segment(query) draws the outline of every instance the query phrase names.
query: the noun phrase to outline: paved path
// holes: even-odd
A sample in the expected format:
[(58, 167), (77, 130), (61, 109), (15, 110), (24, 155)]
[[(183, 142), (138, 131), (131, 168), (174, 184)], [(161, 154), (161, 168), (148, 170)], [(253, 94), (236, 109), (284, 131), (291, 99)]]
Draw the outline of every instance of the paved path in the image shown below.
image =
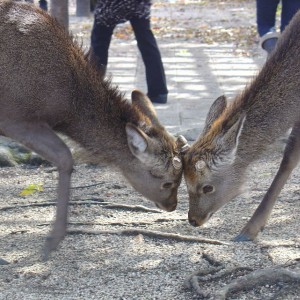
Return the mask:
[[(162, 56), (166, 74), (169, 92), (169, 99), (167, 104), (161, 105), (155, 105), (159, 118), (163, 124), (167, 127), (170, 132), (175, 133), (182, 132), (192, 128), (190, 139), (194, 138), (203, 126), (206, 114), (212, 102), (219, 96), (223, 94), (231, 98), (244, 88), (245, 86), (257, 72), (264, 59), (259, 57), (255, 59), (248, 57), (239, 57), (232, 53), (233, 45), (200, 45), (194, 42), (171, 42), (158, 41)], [(111, 48), (111, 53), (108, 68), (108, 72), (112, 74), (113, 82), (119, 85), (120, 89), (126, 92), (130, 98), (130, 91), (134, 88), (138, 88), (147, 93), (145, 81), (144, 65), (137, 50), (135, 42), (125, 42), (113, 41)], [(113, 53), (117, 53), (116, 57)], [(121, 53), (125, 53), (123, 57)]]

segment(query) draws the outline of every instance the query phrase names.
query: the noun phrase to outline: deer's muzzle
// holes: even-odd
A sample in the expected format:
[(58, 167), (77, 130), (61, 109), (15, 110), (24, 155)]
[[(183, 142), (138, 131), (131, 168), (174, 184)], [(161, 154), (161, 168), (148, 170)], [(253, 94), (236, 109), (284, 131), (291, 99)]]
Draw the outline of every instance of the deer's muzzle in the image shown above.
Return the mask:
[(176, 203), (172, 203), (165, 205), (167, 204), (160, 204), (156, 203), (156, 206), (159, 208), (168, 212), (171, 212), (175, 210), (177, 206), (177, 201)]
[(201, 226), (209, 220), (213, 214), (214, 213), (209, 213), (205, 215), (201, 216), (196, 216), (190, 211), (189, 210), (188, 216), (189, 222), (192, 226), (197, 227)]

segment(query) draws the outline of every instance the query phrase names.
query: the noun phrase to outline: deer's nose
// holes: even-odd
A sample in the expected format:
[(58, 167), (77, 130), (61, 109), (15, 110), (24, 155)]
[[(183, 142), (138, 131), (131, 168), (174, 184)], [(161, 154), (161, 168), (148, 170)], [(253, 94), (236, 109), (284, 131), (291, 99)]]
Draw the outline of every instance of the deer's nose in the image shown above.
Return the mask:
[(189, 222), (192, 226), (197, 227), (198, 225), (196, 221), (197, 220), (195, 220), (191, 218), (189, 218)]
[(168, 205), (161, 205), (157, 203), (155, 205), (159, 208), (164, 210), (168, 212), (171, 212), (175, 210), (177, 206), (177, 203), (173, 203)]
[(169, 205), (166, 210), (169, 212), (171, 212), (175, 210), (177, 206), (177, 203), (172, 203), (174, 204)]
[(209, 219), (213, 214), (213, 212), (208, 213), (208, 214), (203, 217), (198, 215), (199, 216), (194, 216), (189, 212), (188, 216), (189, 222), (192, 226), (197, 227), (201, 226), (202, 225), (209, 220)]

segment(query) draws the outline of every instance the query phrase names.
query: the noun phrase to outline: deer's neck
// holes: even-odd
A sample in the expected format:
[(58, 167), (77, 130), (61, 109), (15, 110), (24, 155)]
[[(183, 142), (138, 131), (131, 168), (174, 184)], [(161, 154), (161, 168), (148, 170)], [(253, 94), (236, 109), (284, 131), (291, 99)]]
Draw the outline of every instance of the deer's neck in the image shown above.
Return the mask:
[(66, 129), (66, 134), (68, 135), (87, 150), (90, 160), (97, 162), (107, 162), (121, 167), (125, 161), (130, 163), (134, 158), (129, 149), (127, 142), (127, 138), (125, 128), (127, 123), (131, 123), (138, 126), (144, 122), (143, 116), (131, 103), (127, 102), (119, 92), (109, 86), (103, 86), (97, 88), (93, 91), (83, 93), (83, 98), (78, 99), (73, 108), (73, 113), (71, 120)]

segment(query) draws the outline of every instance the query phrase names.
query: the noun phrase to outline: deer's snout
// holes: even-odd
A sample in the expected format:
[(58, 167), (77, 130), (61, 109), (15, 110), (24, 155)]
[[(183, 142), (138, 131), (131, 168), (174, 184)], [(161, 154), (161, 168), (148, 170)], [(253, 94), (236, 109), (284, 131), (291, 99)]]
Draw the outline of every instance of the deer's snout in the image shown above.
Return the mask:
[(202, 224), (203, 223), (198, 223), (198, 221), (194, 218), (189, 216), (189, 222), (192, 226), (197, 227), (201, 226)]
[(189, 222), (192, 226), (196, 227), (200, 226), (197, 224), (197, 221), (191, 218), (189, 218)]
[(171, 212), (175, 210), (177, 206), (177, 200), (176, 203), (164, 204), (160, 204), (156, 203), (156, 206), (159, 208), (168, 212)]
[(163, 200), (159, 201), (155, 201), (156, 206), (159, 208), (168, 212), (171, 212), (175, 210), (177, 206), (178, 201), (177, 194), (177, 189), (172, 189), (171, 193), (168, 197)]
[(202, 225), (207, 221), (208, 221), (213, 214), (214, 213), (209, 213), (202, 217), (201, 215), (201, 217), (195, 216), (189, 211), (188, 215), (188, 219), (190, 224), (195, 227), (198, 227)]

